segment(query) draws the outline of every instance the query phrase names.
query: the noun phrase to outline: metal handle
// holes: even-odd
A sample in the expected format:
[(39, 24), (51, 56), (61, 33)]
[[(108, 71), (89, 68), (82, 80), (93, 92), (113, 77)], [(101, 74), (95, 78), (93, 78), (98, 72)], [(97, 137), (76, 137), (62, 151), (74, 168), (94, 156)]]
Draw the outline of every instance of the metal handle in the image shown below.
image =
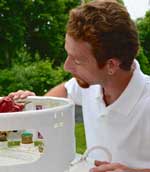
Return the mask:
[(105, 147), (97, 145), (98, 146), (94, 146), (89, 149), (87, 149), (81, 158), (85, 160), (86, 160), (88, 156), (92, 151), (97, 149), (102, 150), (106, 153), (108, 160), (110, 163), (112, 160), (112, 155), (109, 150)]
[(87, 149), (83, 155), (82, 155), (80, 159), (76, 160), (75, 158), (75, 160), (71, 162), (70, 166), (73, 166), (81, 162), (86, 161), (87, 161), (88, 156), (92, 151), (97, 149), (102, 150), (106, 153), (108, 160), (110, 163), (112, 160), (112, 155), (109, 150), (105, 147), (97, 145), (98, 146), (94, 146), (89, 149)]

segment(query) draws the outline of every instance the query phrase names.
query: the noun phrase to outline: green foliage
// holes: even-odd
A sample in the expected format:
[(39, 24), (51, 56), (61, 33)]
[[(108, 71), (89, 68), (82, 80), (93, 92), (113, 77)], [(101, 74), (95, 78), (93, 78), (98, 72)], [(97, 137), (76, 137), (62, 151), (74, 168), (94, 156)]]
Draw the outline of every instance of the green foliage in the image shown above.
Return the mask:
[(23, 49), (28, 53), (32, 54), (30, 61), (34, 62), (35, 53), (39, 52), (40, 59), (44, 59), (47, 57), (52, 57), (51, 59), (55, 64), (60, 65), (64, 61), (65, 57), (64, 44), (65, 28), (68, 17), (68, 11), (75, 6), (79, 4), (79, 1), (67, 0), (57, 0), (53, 1), (37, 0), (0, 0), (0, 42), (1, 46), (0, 47), (0, 67), (3, 68), (11, 67), (18, 59), (17, 52)]
[(143, 46), (143, 50), (145, 54), (145, 55), (150, 57), (150, 43), (149, 45), (150, 41), (150, 11), (147, 11), (147, 12), (144, 18), (142, 18), (138, 19), (136, 23), (137, 23), (137, 25), (139, 32), (139, 36), (141, 44), (142, 48)]
[[(21, 13), (22, 13), (16, 1), (11, 1), (3, 0), (1, 1), (0, 2), (0, 42), (1, 46), (0, 47), (0, 67), (6, 67), (10, 65), (11, 63), (11, 57), (13, 57), (15, 53), (15, 50), (20, 47), (23, 43), (23, 38), (25, 30), (25, 28), (23, 24), (23, 20), (21, 20)], [(17, 10), (19, 12), (16, 14)]]
[(141, 69), (142, 69), (144, 73), (149, 74), (150, 74), (150, 67), (149, 69), (150, 63), (150, 45), (149, 47), (150, 39), (150, 11), (148, 11), (145, 16), (146, 17), (137, 19), (136, 24), (138, 29), (140, 42), (141, 44), (140, 50), (138, 55), (137, 58), (140, 63)]
[(149, 68), (150, 64), (150, 63), (148, 59), (144, 53), (143, 49), (144, 48), (140, 47), (139, 53), (137, 57), (138, 62), (139, 60), (141, 70), (146, 74), (150, 75), (150, 66)]
[(25, 89), (33, 91), (38, 95), (42, 95), (46, 92), (51, 88), (60, 83), (63, 82), (69, 78), (70, 76), (68, 73), (64, 72), (63, 67), (63, 66), (57, 68), (53, 68), (51, 63), (47, 60), (48, 61), (42, 61), (40, 60), (36, 62), (35, 63), (19, 65), (15, 65), (11, 68), (10, 69), (0, 70), (1, 75), (0, 76), (0, 95), (3, 96), (8, 94), (8, 93), (22, 89), (24, 90)]

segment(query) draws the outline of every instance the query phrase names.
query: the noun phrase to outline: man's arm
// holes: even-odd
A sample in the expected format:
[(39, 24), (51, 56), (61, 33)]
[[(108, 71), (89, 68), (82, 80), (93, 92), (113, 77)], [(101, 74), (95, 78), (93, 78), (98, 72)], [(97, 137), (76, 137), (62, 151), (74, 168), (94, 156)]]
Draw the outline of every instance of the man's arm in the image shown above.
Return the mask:
[[(65, 97), (63, 98), (67, 97), (67, 91), (64, 85), (66, 83), (62, 83), (57, 86), (48, 91), (44, 96), (48, 96), (61, 97)], [(28, 97), (29, 96), (35, 96), (35, 93), (27, 90), (26, 91), (22, 90), (18, 90), (20, 91), (10, 93), (8, 96), (14, 99), (23, 99)]]
[(66, 98), (67, 96), (67, 91), (64, 85), (66, 83), (62, 83), (58, 85), (47, 92), (44, 96), (51, 96), (58, 97), (62, 97)]

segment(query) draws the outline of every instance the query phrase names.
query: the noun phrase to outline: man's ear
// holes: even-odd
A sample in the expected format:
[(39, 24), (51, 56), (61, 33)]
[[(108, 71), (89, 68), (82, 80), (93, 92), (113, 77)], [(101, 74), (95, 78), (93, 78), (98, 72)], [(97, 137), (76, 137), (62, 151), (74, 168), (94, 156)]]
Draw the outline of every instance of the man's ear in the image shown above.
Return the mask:
[(114, 58), (110, 58), (112, 59), (108, 59), (106, 64), (108, 73), (108, 75), (112, 75), (116, 73), (116, 72), (120, 67), (119, 68), (120, 62), (120, 61)]

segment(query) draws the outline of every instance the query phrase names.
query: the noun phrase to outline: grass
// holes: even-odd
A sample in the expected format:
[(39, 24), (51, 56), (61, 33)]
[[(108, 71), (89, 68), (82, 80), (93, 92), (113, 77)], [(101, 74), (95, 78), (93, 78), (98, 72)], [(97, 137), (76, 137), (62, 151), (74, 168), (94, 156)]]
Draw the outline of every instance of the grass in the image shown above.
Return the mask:
[(86, 147), (85, 136), (84, 127), (83, 123), (76, 123), (75, 129), (76, 143), (76, 147), (77, 153), (82, 153), (80, 154), (84, 153), (85, 149), (86, 151)]

